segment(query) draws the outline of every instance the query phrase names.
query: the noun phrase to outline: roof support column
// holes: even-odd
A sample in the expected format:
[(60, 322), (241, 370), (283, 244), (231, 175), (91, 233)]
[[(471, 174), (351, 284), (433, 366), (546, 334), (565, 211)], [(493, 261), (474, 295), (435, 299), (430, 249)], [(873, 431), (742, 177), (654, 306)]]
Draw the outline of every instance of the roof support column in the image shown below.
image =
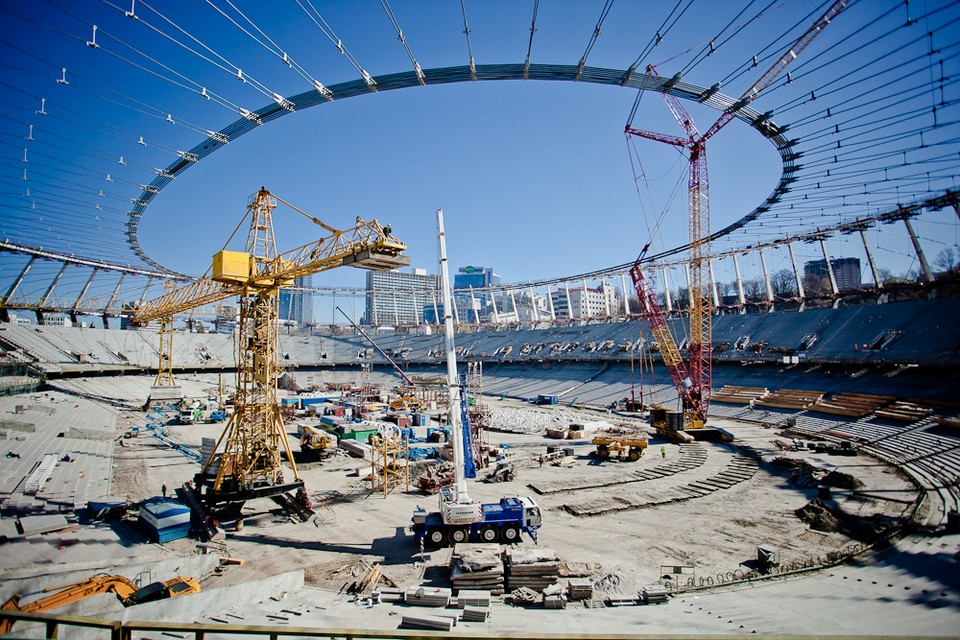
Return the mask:
[(694, 303), (694, 294), (693, 287), (691, 282), (691, 278), (690, 269), (689, 263), (685, 263), (684, 267), (687, 287), (688, 297), (688, 309), (693, 309)]
[(109, 310), (115, 300), (127, 272), (121, 272), (121, 274), (114, 289), (103, 310), (103, 320), (104, 328), (107, 329)]
[(873, 257), (872, 252), (867, 240), (866, 231), (865, 227), (860, 227), (859, 232), (865, 252), (874, 282), (875, 288), (879, 290), (883, 288), (883, 284), (879, 276)]
[(832, 296), (836, 297), (839, 295), (839, 291), (829, 255), (828, 254), (825, 243), (825, 239), (822, 235), (819, 239), (819, 241), (826, 265), (827, 270), (831, 287)]
[(764, 280), (765, 284), (767, 300), (769, 304), (769, 311), (773, 312), (774, 306), (774, 295), (767, 265), (762, 248), (758, 248), (758, 251), (761, 263)]
[(581, 317), (588, 317), (591, 315), (589, 307), (588, 295), (588, 291), (586, 278), (584, 278), (583, 281), (581, 305)]
[(71, 310), (71, 318), (74, 323), (76, 323), (76, 319), (82, 300), (86, 294), (94, 278), (100, 269), (94, 268), (91, 273), (83, 288), (79, 294)]
[(629, 305), (629, 300), (628, 291), (625, 278), (625, 273), (621, 273), (621, 284), (623, 296), (623, 303), (624, 317), (628, 319), (630, 314)]
[(494, 290), (491, 288), (489, 293), (492, 307), (493, 321), (495, 324), (499, 324), (499, 314), (497, 308)]
[(37, 318), (40, 325), (44, 325), (42, 310), (45, 306), (55, 287), (58, 283), (66, 269), (69, 263), (64, 262), (37, 306), (36, 311)]
[(536, 301), (537, 299), (532, 286), (528, 290), (531, 300), (533, 320), (538, 323), (540, 319)]
[(515, 292), (512, 288), (510, 291), (510, 296), (514, 317), (515, 315), (516, 322), (520, 323), (520, 315), (518, 307), (516, 301)]
[(667, 273), (667, 268), (662, 268), (661, 273), (664, 287), (665, 297), (665, 305), (667, 313), (671, 313), (673, 309), (672, 304), (672, 299), (670, 289), (670, 285)]
[(8, 291), (3, 300), (4, 304), (9, 303), (36, 260), (38, 256), (32, 255), (27, 263)]
[(909, 217), (905, 216), (902, 218), (909, 235), (915, 251), (921, 265), (923, 278), (926, 283), (931, 283), (934, 279), (933, 275), (917, 236), (910, 221)]
[(732, 256), (735, 269), (735, 273), (737, 289), (738, 301), (740, 312), (742, 314), (746, 312), (746, 303), (742, 277), (736, 252)]
[(551, 321), (555, 321), (556, 317), (554, 305), (553, 300), (553, 295), (548, 284), (547, 289), (547, 297), (549, 308), (550, 317)]
[(569, 288), (569, 283), (566, 281), (564, 281), (565, 292), (566, 296), (567, 310), (567, 316), (569, 319), (573, 319), (573, 314), (571, 298)]
[(713, 307), (716, 311), (720, 309), (720, 303), (717, 284), (715, 277), (713, 263), (712, 259), (708, 259), (708, 264), (711, 293), (713, 301)]
[(787, 245), (795, 277), (797, 288), (798, 296), (800, 300), (800, 311), (803, 311), (805, 306), (805, 293), (802, 278), (798, 266), (793, 248), (793, 243), (788, 243)]

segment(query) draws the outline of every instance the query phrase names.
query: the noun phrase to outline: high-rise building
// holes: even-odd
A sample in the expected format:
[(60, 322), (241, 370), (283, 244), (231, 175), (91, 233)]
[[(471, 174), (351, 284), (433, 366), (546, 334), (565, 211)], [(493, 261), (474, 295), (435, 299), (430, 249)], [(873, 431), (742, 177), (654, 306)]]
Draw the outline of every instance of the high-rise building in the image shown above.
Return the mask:
[(460, 268), (458, 273), (454, 275), (453, 289), (464, 289), (471, 288), (478, 289), (493, 286), (500, 284), (500, 276), (494, 273), (492, 268), (486, 267), (480, 267), (469, 266)]
[(568, 287), (550, 292), (554, 310), (556, 318), (572, 318), (599, 317), (615, 314), (622, 306), (617, 297), (616, 289), (608, 283), (603, 283), (600, 288)]
[[(861, 273), (860, 260), (856, 258), (839, 258), (830, 260), (830, 265), (834, 273), (838, 290), (845, 291), (859, 288), (861, 284)], [(804, 287), (814, 292), (828, 293), (830, 291), (829, 276), (826, 259), (804, 262)]]
[(394, 325), (419, 324), (423, 322), (423, 310), (425, 306), (436, 303), (438, 307), (442, 306), (439, 291), (439, 278), (435, 275), (428, 275), (424, 269), (414, 269), (410, 273), (405, 273), (398, 270), (382, 271), (368, 271), (366, 281), (366, 301), (364, 322), (373, 325)]
[(279, 312), (278, 316), (281, 321), (293, 322), (303, 326), (313, 323), (313, 303), (312, 276), (308, 275), (294, 279), (293, 287), (279, 290)]

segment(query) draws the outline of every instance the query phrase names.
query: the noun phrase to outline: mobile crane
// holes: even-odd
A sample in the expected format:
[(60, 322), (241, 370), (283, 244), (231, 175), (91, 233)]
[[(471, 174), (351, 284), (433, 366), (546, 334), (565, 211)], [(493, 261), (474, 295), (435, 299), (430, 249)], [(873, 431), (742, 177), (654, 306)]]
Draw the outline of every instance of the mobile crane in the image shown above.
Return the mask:
[[(221, 251), (213, 256), (212, 278), (203, 277), (140, 306), (133, 317), (134, 322), (143, 323), (232, 297), (240, 297), (240, 315), (237, 366), (237, 391), (234, 412), (194, 482), (202, 500), (209, 508), (232, 505), (234, 509), (248, 499), (277, 496), (295, 490), (298, 496), (306, 496), (288, 441), (278, 403), (277, 382), (281, 368), (278, 351), (278, 293), (280, 288), (290, 286), (296, 278), (344, 266), (375, 270), (387, 270), (409, 265), (410, 259), (402, 254), (407, 245), (393, 236), (391, 226), (357, 218), (354, 228), (343, 230), (335, 229), (261, 188), (249, 201), (247, 211), (251, 221), (245, 251)], [(282, 253), (276, 252), (272, 216), (278, 201), (306, 217), (329, 232), (329, 236)], [(293, 481), (284, 481), (280, 450), (285, 452), (293, 474)]]
[[(52, 594), (21, 606), (24, 594), (14, 595), (3, 604), (2, 611), (33, 612), (43, 613), (98, 594), (109, 593), (115, 594), (122, 604), (126, 607), (162, 599), (181, 596), (199, 592), (201, 588), (197, 581), (189, 577), (176, 577), (163, 582), (156, 582), (140, 587), (124, 576), (114, 575), (102, 575), (85, 580), (47, 588), (43, 592)], [(10, 619), (1, 619), (0, 624), (0, 635), (5, 635), (10, 632), (14, 621)]]
[(472, 541), (515, 543), (520, 540), (521, 532), (525, 531), (535, 540), (542, 519), (537, 503), (531, 497), (509, 497), (501, 499), (499, 503), (482, 504), (469, 498), (466, 480), (463, 419), (460, 379), (457, 370), (450, 287), (442, 209), (437, 210), (442, 296), (443, 300), (448, 396), (448, 421), (450, 425), (455, 475), (453, 486), (439, 491), (439, 512), (429, 512), (419, 506), (413, 514), (411, 529), (423, 544), (436, 547)]
[[(680, 432), (684, 429), (703, 429), (707, 418), (712, 382), (712, 303), (709, 289), (710, 229), (709, 184), (706, 153), (706, 142), (735, 118), (739, 111), (747, 106), (772, 83), (848, 4), (848, 0), (836, 0), (773, 65), (728, 108), (705, 133), (701, 133), (679, 100), (669, 89), (680, 82), (680, 74), (663, 82), (661, 94), (673, 115), (684, 131), (685, 137), (636, 129), (628, 122), (624, 130), (626, 135), (640, 137), (672, 145), (687, 152), (689, 161), (688, 186), (689, 261), (691, 305), (689, 317), (688, 366), (683, 360), (667, 326), (664, 314), (640, 269), (641, 261), (650, 244), (645, 246), (630, 272), (640, 305), (640, 314), (648, 323), (659, 344), (664, 363), (678, 392), (683, 411), (682, 425), (672, 419), (662, 407), (651, 413), (651, 422), (659, 434), (675, 440), (690, 439)], [(661, 78), (652, 65), (647, 65), (647, 73), (655, 79)]]

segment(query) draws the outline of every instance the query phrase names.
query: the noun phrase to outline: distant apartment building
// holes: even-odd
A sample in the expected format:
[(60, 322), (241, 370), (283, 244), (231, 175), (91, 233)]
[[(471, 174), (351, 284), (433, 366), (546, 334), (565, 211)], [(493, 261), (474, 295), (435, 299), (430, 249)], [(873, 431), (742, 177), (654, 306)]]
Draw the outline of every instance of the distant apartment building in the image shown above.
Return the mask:
[[(861, 273), (860, 260), (856, 258), (838, 258), (830, 260), (830, 266), (833, 271), (837, 286), (839, 291), (847, 291), (859, 288), (861, 284)], [(825, 259), (804, 262), (804, 282), (805, 288), (813, 292), (830, 293), (829, 271)]]
[(214, 328), (216, 333), (221, 334), (233, 334), (237, 326), (238, 312), (238, 307), (231, 305), (219, 305), (216, 309), (216, 314), (214, 322)]
[(368, 271), (366, 281), (366, 298), (364, 322), (373, 325), (409, 325), (424, 323), (423, 310), (427, 305), (442, 304), (439, 298), (439, 278), (435, 275), (428, 275), (424, 269), (413, 269), (411, 273), (405, 273), (398, 270), (384, 271)]
[(572, 287), (551, 291), (550, 295), (553, 305), (554, 313), (557, 318), (579, 318), (605, 316), (616, 314), (619, 304), (616, 290), (611, 284), (603, 283), (602, 287), (596, 288)]
[(312, 275), (307, 275), (294, 280), (293, 287), (281, 289), (279, 295), (279, 312), (278, 316), (280, 320), (295, 323), (300, 326), (312, 325), (313, 319), (313, 306)]

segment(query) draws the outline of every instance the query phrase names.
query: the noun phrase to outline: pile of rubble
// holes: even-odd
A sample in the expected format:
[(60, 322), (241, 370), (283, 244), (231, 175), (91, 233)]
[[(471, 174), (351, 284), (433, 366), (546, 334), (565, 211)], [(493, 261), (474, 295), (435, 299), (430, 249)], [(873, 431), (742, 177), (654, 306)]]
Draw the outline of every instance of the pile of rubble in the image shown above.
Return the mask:
[(582, 424), (588, 433), (613, 427), (612, 423), (605, 421), (583, 421), (584, 416), (581, 412), (559, 409), (515, 408), (504, 407), (491, 407), (489, 414), (489, 425), (492, 430), (499, 431), (526, 434), (544, 433), (548, 429), (563, 430), (568, 429), (572, 423)]

